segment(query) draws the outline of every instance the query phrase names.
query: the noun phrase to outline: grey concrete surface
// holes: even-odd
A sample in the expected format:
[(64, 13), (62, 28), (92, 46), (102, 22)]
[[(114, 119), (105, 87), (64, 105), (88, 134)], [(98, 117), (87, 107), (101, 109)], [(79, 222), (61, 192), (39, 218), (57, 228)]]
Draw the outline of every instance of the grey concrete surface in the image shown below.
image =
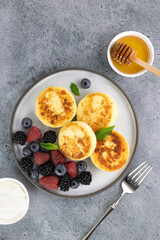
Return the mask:
[(126, 195), (115, 211), (110, 214), (100, 225), (90, 238), (92, 240), (155, 240), (160, 239), (160, 115), (160, 82), (158, 77), (148, 72), (137, 78), (128, 79), (120, 76), (113, 72), (106, 59), (106, 49), (111, 39), (117, 34), (123, 31), (130, 30), (138, 31), (149, 37), (153, 44), (155, 52), (154, 66), (160, 69), (160, 31), (159, 27), (160, 17), (160, 5), (159, 0), (116, 0), (99, 0), (84, 0), (78, 1), (70, 0), (66, 1), (58, 0), (0, 0), (0, 177), (13, 177), (21, 181), (27, 187), (30, 197), (30, 207), (26, 216), (18, 223), (8, 226), (0, 226), (0, 240), (51, 240), (80, 240), (85, 235), (108, 206), (120, 193), (120, 182), (105, 192), (90, 198), (77, 200), (63, 199), (49, 195), (35, 188), (21, 173), (17, 167), (11, 151), (9, 136), (9, 125), (13, 109), (18, 99), (25, 90), (34, 82), (57, 70), (74, 67), (85, 68), (99, 72), (111, 78), (123, 88), (132, 102), (138, 117), (140, 135), (138, 148), (130, 169), (145, 160), (152, 164), (154, 169), (143, 185), (134, 195)]

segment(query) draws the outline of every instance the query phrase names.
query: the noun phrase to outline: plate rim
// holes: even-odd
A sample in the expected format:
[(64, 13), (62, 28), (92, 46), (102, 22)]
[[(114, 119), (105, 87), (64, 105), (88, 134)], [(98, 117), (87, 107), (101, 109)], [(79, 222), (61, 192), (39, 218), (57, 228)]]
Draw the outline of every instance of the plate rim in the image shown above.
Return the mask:
[[(19, 169), (22, 173), (29, 181), (31, 183), (38, 188), (46, 193), (50, 194), (53, 196), (69, 199), (79, 199), (91, 197), (101, 193), (110, 188), (114, 185), (124, 176), (131, 164), (135, 155), (137, 148), (139, 140), (139, 129), (137, 116), (133, 106), (129, 98), (122, 88), (115, 82), (110, 78), (109, 79), (106, 75), (99, 73), (98, 73), (95, 71), (83, 68), (63, 68), (65, 69), (57, 70), (47, 75), (41, 79), (34, 82), (31, 86), (27, 88), (18, 100), (13, 110), (10, 123), (10, 140), (12, 152), (14, 156), (14, 158)], [(68, 196), (62, 195), (55, 193), (48, 189), (43, 189), (45, 188), (41, 187), (26, 174), (21, 168), (19, 164), (19, 162), (16, 156), (16, 154), (13, 145), (12, 134), (13, 122), (15, 115), (15, 114), (20, 103), (24, 96), (36, 85), (48, 77), (56, 74), (61, 72), (68, 71), (73, 71), (71, 70), (80, 71), (85, 71), (96, 74), (108, 80), (120, 90), (126, 98), (129, 103), (133, 113), (135, 119), (136, 131), (136, 138), (135, 145), (130, 161), (125, 169), (116, 180), (115, 180), (110, 184), (102, 189), (86, 195), (76, 196)]]

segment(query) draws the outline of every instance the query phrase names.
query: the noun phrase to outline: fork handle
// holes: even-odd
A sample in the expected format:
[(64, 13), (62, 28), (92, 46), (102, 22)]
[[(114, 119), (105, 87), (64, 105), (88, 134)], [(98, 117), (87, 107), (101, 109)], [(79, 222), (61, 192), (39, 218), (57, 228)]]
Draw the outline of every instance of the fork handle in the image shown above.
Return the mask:
[(98, 226), (103, 220), (113, 209), (114, 209), (111, 205), (104, 214), (98, 221), (94, 226), (87, 234), (82, 240), (87, 240), (89, 237)]
[(98, 226), (104, 219), (108, 214), (109, 216), (110, 211), (111, 213), (113, 209), (114, 211), (114, 209), (124, 195), (125, 193), (123, 192), (120, 197), (116, 200), (108, 207), (106, 211), (102, 216), (93, 227), (86, 235), (82, 240), (87, 240), (89, 237)]

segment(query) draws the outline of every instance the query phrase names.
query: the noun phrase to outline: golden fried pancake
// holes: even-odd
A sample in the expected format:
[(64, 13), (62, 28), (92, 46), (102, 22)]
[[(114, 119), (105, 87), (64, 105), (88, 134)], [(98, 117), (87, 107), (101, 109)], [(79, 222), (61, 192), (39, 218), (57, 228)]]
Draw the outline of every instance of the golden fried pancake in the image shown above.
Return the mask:
[(107, 171), (114, 171), (119, 169), (127, 162), (129, 155), (129, 149), (128, 144), (126, 140), (120, 133), (113, 131), (112, 131), (110, 135), (106, 138), (104, 140), (98, 141), (97, 140), (97, 145), (95, 150), (93, 154), (91, 155), (91, 159), (95, 166), (102, 170)]
[(90, 125), (94, 132), (98, 131), (103, 128), (113, 125), (116, 119), (117, 115), (117, 109), (116, 105), (114, 101), (110, 96), (103, 93), (98, 92), (94, 92), (87, 95), (79, 102), (77, 112), (77, 120), (85, 122), (89, 125)]
[(75, 99), (71, 93), (67, 90), (65, 88), (59, 87), (49, 87), (45, 89), (38, 95), (36, 102), (36, 114), (37, 116), (44, 125), (56, 128), (60, 127), (64, 125), (72, 120), (76, 113), (76, 108), (77, 110)]
[(96, 145), (96, 137), (93, 131), (90, 126), (83, 122), (78, 121), (74, 121), (69, 123), (62, 127), (59, 133), (59, 146), (61, 150), (62, 153), (69, 158), (75, 160), (81, 160), (86, 158), (90, 156), (94, 152)]

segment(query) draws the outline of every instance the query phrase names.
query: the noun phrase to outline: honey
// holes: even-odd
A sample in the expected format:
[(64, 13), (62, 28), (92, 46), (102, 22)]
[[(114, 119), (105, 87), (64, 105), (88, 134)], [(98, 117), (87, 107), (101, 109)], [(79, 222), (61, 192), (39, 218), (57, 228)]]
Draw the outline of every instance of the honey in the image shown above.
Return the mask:
[[(149, 60), (150, 55), (148, 46), (147, 45), (142, 39), (134, 36), (126, 36), (121, 38), (116, 42), (121, 42), (127, 44), (135, 50), (137, 54), (136, 53), (136, 57), (137, 57), (146, 62), (150, 61)], [(125, 64), (120, 64), (113, 59), (113, 57), (111, 57), (113, 65), (120, 71), (127, 74), (132, 74), (137, 73), (143, 70), (144, 68), (137, 64), (133, 62), (129, 65)]]

